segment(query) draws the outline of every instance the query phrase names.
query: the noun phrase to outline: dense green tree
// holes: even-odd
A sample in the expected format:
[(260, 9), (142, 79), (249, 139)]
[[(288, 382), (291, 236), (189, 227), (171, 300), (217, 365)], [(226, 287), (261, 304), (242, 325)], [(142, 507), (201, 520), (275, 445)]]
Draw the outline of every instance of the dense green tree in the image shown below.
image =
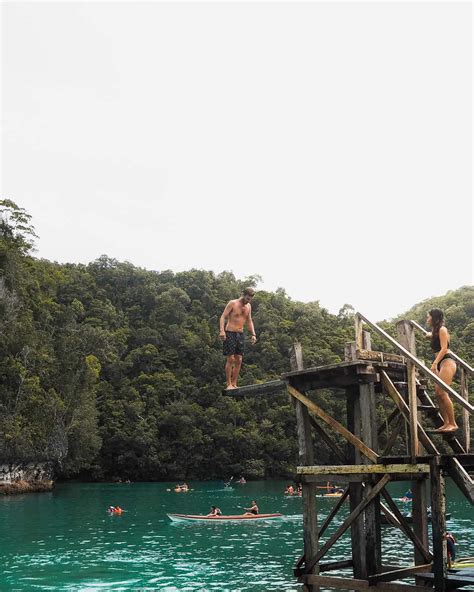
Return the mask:
[[(286, 394), (239, 400), (222, 396), (224, 361), (218, 336), (218, 320), (227, 301), (237, 296), (246, 285), (258, 286), (258, 275), (239, 280), (230, 272), (216, 273), (194, 269), (186, 272), (150, 271), (104, 256), (88, 265), (58, 264), (32, 257), (34, 232), (29, 215), (9, 200), (0, 201), (0, 457), (4, 459), (54, 459), (64, 479), (77, 475), (93, 479), (128, 478), (135, 480), (218, 478), (240, 473), (255, 478), (290, 475), (297, 461), (294, 408)], [(248, 348), (242, 371), (242, 385), (278, 378), (289, 366), (288, 350), (296, 339), (302, 343), (306, 367), (341, 362), (345, 342), (353, 340), (353, 307), (348, 303), (334, 316), (316, 302), (293, 302), (281, 287), (274, 292), (259, 290), (253, 304), (253, 316), (259, 339), (255, 347)], [(403, 316), (421, 321), (433, 305), (445, 309), (455, 351), (467, 359), (473, 358), (474, 316), (473, 289), (466, 287), (415, 306)], [(345, 422), (345, 396), (337, 391), (318, 391), (315, 398), (338, 419)], [(322, 446), (318, 452), (321, 462), (332, 462), (331, 451)], [(419, 339), (420, 355), (430, 356), (428, 342)], [(377, 337), (373, 338), (374, 347), (388, 349)], [(382, 323), (393, 334), (393, 324)]]

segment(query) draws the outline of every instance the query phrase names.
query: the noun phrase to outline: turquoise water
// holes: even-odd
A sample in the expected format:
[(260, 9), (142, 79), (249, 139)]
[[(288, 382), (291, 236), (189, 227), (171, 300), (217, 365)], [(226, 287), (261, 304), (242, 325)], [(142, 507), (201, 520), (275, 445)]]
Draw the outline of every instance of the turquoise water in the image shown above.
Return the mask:
[[(0, 535), (3, 570), (0, 576), (0, 591), (54, 590), (59, 591), (216, 591), (300, 591), (291, 571), (302, 550), (302, 503), (300, 498), (285, 498), (282, 494), (286, 483), (282, 481), (252, 482), (226, 490), (220, 482), (190, 482), (191, 492), (178, 494), (165, 491), (175, 483), (93, 484), (60, 484), (53, 492), (0, 498)], [(282, 512), (286, 517), (275, 522), (223, 524), (173, 523), (166, 517), (166, 512), (189, 513), (207, 513), (211, 504), (218, 505), (224, 513), (238, 513), (253, 499), (257, 499), (261, 512)], [(458, 556), (474, 556), (473, 509), (451, 483), (448, 489), (448, 509), (453, 515), (448, 527), (458, 537)], [(396, 529), (383, 527), (384, 560), (388, 563), (410, 563), (410, 553), (405, 537)], [(349, 537), (345, 535), (325, 559), (346, 559), (350, 554)], [(335, 499), (318, 499), (320, 519), (326, 517)], [(128, 511), (120, 516), (109, 516), (106, 511), (107, 505), (119, 505)], [(325, 541), (348, 513), (346, 508), (325, 535)], [(406, 489), (401, 483), (390, 487), (393, 496), (400, 497)]]

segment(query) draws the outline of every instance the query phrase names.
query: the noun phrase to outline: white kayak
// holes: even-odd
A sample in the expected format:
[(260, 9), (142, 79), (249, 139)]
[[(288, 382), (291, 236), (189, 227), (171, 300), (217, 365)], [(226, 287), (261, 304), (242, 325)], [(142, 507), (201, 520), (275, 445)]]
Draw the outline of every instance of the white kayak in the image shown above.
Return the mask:
[(174, 514), (167, 514), (170, 519), (175, 522), (188, 521), (211, 522), (232, 522), (245, 521), (268, 520), (278, 519), (283, 517), (283, 515), (279, 513), (274, 513), (272, 514), (260, 514), (256, 515), (252, 514), (244, 515), (228, 515), (214, 516), (196, 515)]

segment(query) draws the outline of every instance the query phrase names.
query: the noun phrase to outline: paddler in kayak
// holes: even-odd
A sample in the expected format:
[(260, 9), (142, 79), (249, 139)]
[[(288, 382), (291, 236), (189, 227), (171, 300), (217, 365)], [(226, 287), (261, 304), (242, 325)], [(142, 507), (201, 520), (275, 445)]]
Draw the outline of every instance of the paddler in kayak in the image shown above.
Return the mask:
[(252, 500), (250, 508), (244, 508), (246, 511), (244, 515), (258, 515), (259, 513), (259, 509), (257, 504), (255, 500)]

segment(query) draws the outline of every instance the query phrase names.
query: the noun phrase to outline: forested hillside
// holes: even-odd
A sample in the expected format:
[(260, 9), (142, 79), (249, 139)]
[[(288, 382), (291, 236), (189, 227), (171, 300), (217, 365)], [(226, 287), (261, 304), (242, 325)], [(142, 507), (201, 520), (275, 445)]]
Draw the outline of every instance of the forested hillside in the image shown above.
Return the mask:
[[(294, 410), (286, 394), (241, 400), (223, 396), (224, 360), (218, 335), (219, 317), (226, 303), (248, 285), (258, 286), (258, 278), (235, 278), (231, 272), (216, 274), (198, 269), (180, 273), (148, 271), (104, 256), (88, 265), (59, 264), (33, 257), (31, 249), (35, 238), (29, 215), (7, 199), (0, 203), (0, 458), (4, 460), (54, 459), (63, 478), (122, 479), (142, 480), (212, 478), (241, 473), (249, 477), (270, 477), (292, 473), (297, 457)], [(289, 369), (288, 350), (295, 339), (302, 342), (306, 366), (342, 361), (345, 342), (353, 339), (352, 307), (346, 305), (337, 316), (331, 314), (317, 303), (293, 302), (281, 288), (274, 292), (258, 291), (253, 303), (253, 316), (258, 338), (256, 347), (248, 347), (241, 375), (241, 385), (272, 379)], [(468, 360), (473, 360), (474, 309), (472, 288), (466, 287), (417, 305), (407, 315), (423, 322), (427, 310), (434, 304), (446, 310), (454, 349)], [(323, 391), (324, 407), (342, 419), (344, 415), (344, 399)]]

